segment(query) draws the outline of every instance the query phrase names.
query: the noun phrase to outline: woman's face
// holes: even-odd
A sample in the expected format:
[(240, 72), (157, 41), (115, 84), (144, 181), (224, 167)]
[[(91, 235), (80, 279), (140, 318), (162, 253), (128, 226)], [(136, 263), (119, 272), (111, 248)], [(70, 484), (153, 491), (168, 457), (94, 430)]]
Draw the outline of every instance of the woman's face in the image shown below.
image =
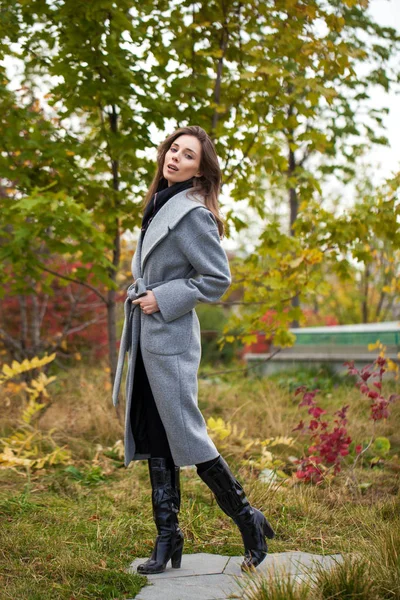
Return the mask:
[(200, 170), (201, 152), (201, 142), (193, 135), (181, 134), (171, 145), (165, 156), (163, 171), (163, 176), (168, 180), (168, 187), (175, 183), (187, 180), (194, 176), (198, 177), (202, 175)]

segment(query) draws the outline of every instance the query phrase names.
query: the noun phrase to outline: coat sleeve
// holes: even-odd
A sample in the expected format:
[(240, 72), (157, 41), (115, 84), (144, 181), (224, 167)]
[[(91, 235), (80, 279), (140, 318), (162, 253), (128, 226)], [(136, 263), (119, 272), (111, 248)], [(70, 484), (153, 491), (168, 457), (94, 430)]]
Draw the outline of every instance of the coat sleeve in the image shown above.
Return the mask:
[(182, 316), (194, 308), (198, 302), (214, 302), (220, 299), (229, 287), (231, 283), (231, 275), (227, 255), (221, 245), (216, 220), (208, 209), (199, 208), (191, 211), (187, 216), (182, 219), (182, 231), (178, 237), (180, 249), (196, 272), (196, 277), (175, 279), (158, 286), (152, 290), (156, 299), (162, 316), (165, 321), (169, 322)]

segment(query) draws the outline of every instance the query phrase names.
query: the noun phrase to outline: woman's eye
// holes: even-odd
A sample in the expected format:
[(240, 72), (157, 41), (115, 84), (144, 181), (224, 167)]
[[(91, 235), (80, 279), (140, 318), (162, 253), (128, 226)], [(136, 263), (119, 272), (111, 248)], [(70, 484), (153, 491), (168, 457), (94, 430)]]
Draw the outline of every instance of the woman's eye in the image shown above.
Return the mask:
[[(193, 156), (188, 154), (185, 154), (185, 157), (188, 158), (193, 159)], [(177, 149), (175, 148), (170, 148), (170, 151), (175, 153), (176, 151), (177, 153)]]

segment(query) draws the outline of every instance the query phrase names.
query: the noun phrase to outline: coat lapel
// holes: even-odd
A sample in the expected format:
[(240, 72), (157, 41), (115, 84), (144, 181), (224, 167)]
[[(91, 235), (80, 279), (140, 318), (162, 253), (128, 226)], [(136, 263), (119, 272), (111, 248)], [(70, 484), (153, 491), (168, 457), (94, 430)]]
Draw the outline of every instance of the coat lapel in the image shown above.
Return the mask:
[(145, 237), (142, 245), (140, 236), (138, 244), (139, 250), (137, 259), (140, 263), (141, 267), (140, 272), (141, 277), (144, 270), (145, 263), (150, 254), (158, 245), (188, 212), (200, 205), (204, 206), (204, 201), (201, 195), (196, 194), (196, 200), (192, 199), (194, 195), (187, 196), (194, 188), (190, 188), (179, 193), (168, 200), (157, 213), (147, 229)]

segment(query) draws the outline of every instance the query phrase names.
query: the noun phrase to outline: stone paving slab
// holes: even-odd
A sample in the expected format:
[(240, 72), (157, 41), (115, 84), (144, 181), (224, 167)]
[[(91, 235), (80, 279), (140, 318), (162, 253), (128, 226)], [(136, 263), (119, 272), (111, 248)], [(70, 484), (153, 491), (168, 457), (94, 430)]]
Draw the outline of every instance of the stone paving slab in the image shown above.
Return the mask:
[[(183, 555), (180, 569), (172, 569), (170, 561), (164, 573), (147, 576), (149, 584), (140, 591), (134, 600), (226, 600), (230, 598), (240, 598), (243, 592), (243, 585), (246, 577), (252, 577), (240, 570), (240, 565), (243, 560), (242, 556), (231, 557), (205, 553)], [(268, 577), (279, 574), (285, 574), (298, 582), (306, 581), (308, 577), (308, 571), (315, 563), (319, 563), (323, 568), (329, 569), (342, 560), (342, 555), (319, 555), (296, 551), (269, 554), (257, 569), (256, 573)], [(136, 558), (126, 571), (131, 573), (136, 571), (137, 566), (148, 558)]]
[(230, 594), (234, 593), (238, 598), (238, 593), (240, 589), (233, 577), (221, 574), (214, 574), (212, 575), (201, 575), (184, 578), (168, 579), (164, 579), (158, 583), (153, 579), (155, 575), (149, 576), (150, 585), (143, 588), (136, 597), (135, 600), (226, 600)]
[[(325, 569), (331, 568), (338, 562), (342, 560), (341, 554), (331, 555), (320, 555), (297, 551), (287, 552), (268, 554), (264, 561), (257, 567), (256, 572), (266, 577), (270, 577), (274, 575), (284, 574), (299, 582), (309, 580), (308, 573), (317, 562)], [(223, 574), (234, 576), (243, 576), (240, 566), (243, 557), (231, 557)]]
[[(168, 578), (176, 578), (194, 576), (219, 574), (223, 573), (231, 557), (214, 554), (204, 553), (199, 553), (195, 554), (183, 555), (180, 569), (173, 569), (170, 562), (167, 563), (167, 567), (164, 573), (146, 576), (151, 580), (155, 580)], [(148, 558), (137, 558), (132, 562), (127, 571), (136, 573), (137, 566)]]

